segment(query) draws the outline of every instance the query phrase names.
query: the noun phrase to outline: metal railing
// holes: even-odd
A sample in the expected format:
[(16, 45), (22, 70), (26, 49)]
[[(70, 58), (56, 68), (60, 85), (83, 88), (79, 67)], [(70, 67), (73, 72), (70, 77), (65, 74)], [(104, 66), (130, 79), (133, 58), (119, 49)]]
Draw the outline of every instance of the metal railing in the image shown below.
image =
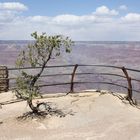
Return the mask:
[[(49, 83), (45, 84), (47, 83), (39, 84), (39, 86), (40, 88), (45, 87), (63, 85), (70, 85), (69, 93), (70, 92), (74, 92), (74, 91), (76, 84), (97, 84), (112, 85), (126, 89), (127, 89), (127, 94), (129, 99), (132, 99), (133, 95), (133, 91), (139, 93), (140, 91), (139, 89), (136, 89), (132, 87), (132, 81), (140, 82), (140, 79), (135, 78), (130, 76), (129, 74), (130, 70), (131, 72), (135, 72), (140, 73), (140, 70), (132, 69), (123, 67), (106, 65), (88, 65), (79, 64), (74, 65), (66, 65), (50, 66), (46, 66), (45, 70), (46, 69), (50, 69), (53, 71), (54, 68), (64, 68), (68, 69), (70, 68), (72, 69), (71, 72), (67, 72), (66, 74), (65, 70), (63, 73), (58, 73), (44, 74), (39, 78), (48, 77), (53, 77), (53, 78), (57, 76), (59, 77), (66, 76), (70, 77), (69, 83), (64, 81), (63, 82)], [(111, 76), (113, 80), (113, 76), (115, 76), (117, 78), (122, 78), (126, 80), (126, 86), (124, 85), (112, 82), (104, 81), (87, 81), (75, 80), (75, 77), (78, 76), (84, 76), (82, 75), (89, 77), (92, 75), (103, 76)], [(86, 70), (87, 68), (85, 67), (90, 67), (90, 69), (95, 70), (96, 68), (100, 69), (103, 68), (107, 68), (107, 71), (105, 72), (87, 72), (89, 71), (83, 72), (78, 72), (78, 69), (81, 69), (81, 67), (85, 69)], [(7, 84), (8, 90), (11, 90), (15, 88), (16, 87), (12, 86), (9, 85), (10, 81), (12, 81), (16, 79), (16, 76), (13, 77), (8, 74), (9, 76), (5, 78), (0, 78), (1, 80), (3, 79), (8, 80)], [(30, 67), (26, 67), (24, 68), (7, 68), (8, 72), (22, 70), (40, 69), (42, 67), (35, 67), (37, 68)], [(116, 69), (123, 73), (122, 74), (114, 73), (109, 73), (108, 70), (110, 68), (112, 68), (114, 72)], [(62, 78), (60, 79), (62, 80)]]

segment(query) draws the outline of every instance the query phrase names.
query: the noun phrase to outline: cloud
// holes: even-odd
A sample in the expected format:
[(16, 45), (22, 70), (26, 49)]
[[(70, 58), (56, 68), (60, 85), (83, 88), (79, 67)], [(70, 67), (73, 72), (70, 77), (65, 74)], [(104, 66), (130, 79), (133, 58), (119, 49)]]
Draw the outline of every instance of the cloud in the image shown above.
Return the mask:
[(113, 9), (111, 10), (107, 7), (103, 5), (103, 6), (97, 8), (94, 14), (99, 15), (109, 15), (107, 16), (111, 15), (109, 16), (114, 16), (119, 14), (119, 12)]
[(2, 11), (4, 12), (0, 12), (0, 21), (1, 25), (3, 22), (4, 24), (8, 23), (14, 19), (14, 13), (13, 13), (9, 11)]
[(98, 7), (91, 13), (84, 15), (65, 14), (54, 16), (43, 16), (39, 15), (31, 16), (22, 16), (19, 11), (11, 10), (1, 10), (0, 13), (0, 29), (1, 33), (0, 35), (0, 39), (31, 39), (30, 34), (35, 31), (41, 32), (45, 32), (50, 35), (58, 34), (62, 34), (68, 36), (69, 36), (74, 40), (130, 40), (140, 40), (139, 38), (140, 34), (140, 14), (138, 13), (128, 13), (124, 16), (119, 15), (119, 12), (113, 9), (110, 9), (106, 6), (100, 6), (102, 7)]
[(42, 16), (35, 16), (29, 17), (27, 18), (28, 22), (31, 21), (29, 22), (40, 23), (38, 22), (42, 23), (46, 23), (47, 25), (47, 23), (60, 26), (74, 26), (72, 27), (79, 25), (77, 26), (82, 25), (94, 24), (101, 23), (107, 23), (112, 21), (114, 19), (109, 17), (111, 16), (107, 17), (108, 16), (103, 17), (97, 16), (91, 13), (92, 14), (86, 15), (84, 15), (80, 16), (67, 14), (55, 16), (54, 17)]
[(5, 3), (0, 3), (0, 10), (10, 10), (23, 11), (28, 9), (27, 6), (24, 5), (24, 4), (17, 2), (3, 2)]
[(121, 20), (125, 23), (140, 23), (140, 14), (136, 13), (128, 13), (127, 15), (121, 18)]
[(45, 23), (49, 22), (50, 18), (46, 16), (42, 16), (38, 15), (39, 16), (31, 16), (26, 18), (28, 22), (32, 22), (41, 23)]
[(101, 17), (103, 18), (93, 15), (94, 14), (90, 14), (88, 15), (79, 16), (73, 15), (60, 15), (52, 18), (52, 22), (53, 24), (64, 25), (69, 25), (67, 26), (72, 25), (80, 25), (78, 24), (84, 25), (89, 24), (100, 23), (109, 22), (111, 19), (108, 17)]
[[(14, 24), (21, 22), (21, 21), (26, 23), (45, 24), (52, 24), (58, 26), (74, 26), (72, 27), (79, 25), (77, 26), (81, 25), (84, 26), (84, 25), (100, 23), (107, 23), (112, 21), (113, 19), (113, 17), (112, 16), (117, 14), (118, 13), (114, 10), (110, 10), (105, 6), (100, 6), (102, 7), (98, 7), (95, 12), (91, 13), (92, 14), (77, 16), (78, 15), (67, 14), (59, 15), (52, 17), (38, 15), (34, 16), (30, 16), (26, 17), (18, 16), (18, 12), (17, 11), (5, 10), (1, 11), (0, 18), (0, 23), (4, 21), (8, 21), (12, 23), (13, 23), (14, 20)], [(101, 15), (105, 15), (106, 16), (99, 16)], [(16, 9), (18, 8), (13, 8)], [(109, 16), (112, 15), (111, 17)], [(16, 20), (18, 19), (19, 21)], [(99, 13), (100, 15), (98, 15)]]
[(126, 5), (120, 5), (119, 9), (122, 10), (127, 10), (128, 9)]
[(27, 6), (24, 5), (24, 4), (17, 2), (3, 2), (5, 3), (0, 3), (0, 25), (1, 25), (0, 29), (4, 28), (5, 27), (6, 29), (6, 26), (13, 23), (17, 21), (17, 19), (21, 19), (22, 18), (18, 15), (20, 15), (22, 11), (24, 11), (28, 9)]
[(62, 25), (66, 24), (70, 25), (79, 23), (80, 19), (82, 22), (82, 20), (81, 16), (71, 15), (66, 14), (64, 15), (59, 15), (53, 18), (52, 17), (52, 22), (60, 25), (61, 23)]

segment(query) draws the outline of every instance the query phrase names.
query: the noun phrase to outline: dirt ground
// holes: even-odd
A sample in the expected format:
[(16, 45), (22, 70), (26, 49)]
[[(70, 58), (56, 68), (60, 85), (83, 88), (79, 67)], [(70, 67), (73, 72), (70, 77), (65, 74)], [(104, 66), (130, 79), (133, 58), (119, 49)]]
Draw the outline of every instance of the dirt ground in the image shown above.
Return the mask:
[[(33, 102), (49, 102), (49, 104), (55, 108), (59, 109), (67, 115), (65, 117), (53, 116), (48, 115), (45, 119), (35, 119), (17, 120), (17, 117), (30, 110), (27, 105), (25, 101), (4, 105), (3, 104), (0, 110), (0, 140), (60, 140), (140, 140), (140, 109), (132, 106), (127, 102), (125, 100), (125, 103), (117, 97), (109, 93), (103, 94), (99, 92), (86, 92), (82, 93), (71, 94), (63, 97), (63, 94), (53, 95), (52, 94), (47, 96), (48, 98), (41, 99), (37, 99)], [(11, 100), (15, 99), (14, 95), (10, 92), (6, 93), (0, 93), (0, 103)]]

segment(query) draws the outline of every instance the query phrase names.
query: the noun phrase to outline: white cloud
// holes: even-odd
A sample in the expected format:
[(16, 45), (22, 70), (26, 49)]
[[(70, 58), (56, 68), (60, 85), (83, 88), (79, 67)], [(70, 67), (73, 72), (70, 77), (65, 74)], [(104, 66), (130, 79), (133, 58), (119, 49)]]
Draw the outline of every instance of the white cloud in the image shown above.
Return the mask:
[(4, 3), (0, 3), (0, 25), (1, 25), (0, 29), (2, 29), (2, 28), (7, 26), (7, 25), (17, 21), (17, 17), (18, 19), (22, 17), (18, 16), (22, 13), (20, 12), (28, 9), (27, 8), (24, 4), (17, 2), (6, 2)]
[(14, 14), (9, 11), (2, 11), (4, 12), (0, 12), (0, 23), (5, 23), (3, 24), (10, 22), (12, 19), (13, 21), (14, 15)]
[(136, 13), (128, 13), (127, 15), (121, 18), (122, 21), (126, 23), (135, 23), (139, 22), (140, 24), (140, 14)]
[(40, 16), (31, 16), (26, 18), (28, 22), (39, 22), (42, 23), (40, 22), (44, 23), (49, 22), (50, 18), (46, 16), (42, 16), (38, 15)]
[(107, 16), (111, 15), (109, 16), (114, 16), (119, 14), (119, 12), (113, 9), (111, 11), (108, 7), (104, 6), (100, 6), (102, 7), (98, 7), (96, 10), (94, 14), (99, 15), (109, 15)]
[(10, 10), (23, 11), (28, 9), (27, 6), (24, 5), (24, 4), (17, 2), (3, 2), (5, 3), (0, 3), (0, 9), (3, 10)]
[(127, 10), (128, 9), (126, 5), (120, 5), (119, 9), (122, 10)]
[[(69, 14), (65, 14), (54, 16), (43, 16), (39, 15), (31, 16), (20, 16), (19, 11), (11, 10), (1, 10), (0, 13), (0, 39), (31, 39), (30, 34), (35, 31), (41, 32), (45, 32), (50, 35), (55, 34), (61, 34), (69, 36), (74, 40), (130, 40), (140, 40), (139, 35), (140, 37), (140, 14), (138, 13), (129, 13), (123, 17), (120, 17), (118, 12), (112, 9), (110, 9), (105, 6), (102, 6), (97, 8), (94, 12), (86, 15), (81, 15), (81, 16)], [(125, 24), (128, 23), (130, 24)]]
[(85, 25), (89, 24), (102, 23), (107, 23), (112, 21), (112, 18), (108, 17), (102, 17), (91, 14), (87, 15), (80, 16), (74, 15), (63, 14), (65, 15), (59, 15), (54, 17), (42, 16), (33, 16), (25, 18), (24, 20), (28, 20), (26, 21), (29, 22), (39, 23), (49, 24), (47, 23), (55, 25), (64, 26), (64, 25), (67, 26)]
[(76, 24), (79, 23), (80, 18), (81, 20), (80, 16), (73, 15), (69, 15), (65, 14), (66, 15), (59, 15), (55, 17), (52, 19), (53, 23), (60, 24), (64, 25), (62, 24), (68, 24), (68, 25), (72, 24)]

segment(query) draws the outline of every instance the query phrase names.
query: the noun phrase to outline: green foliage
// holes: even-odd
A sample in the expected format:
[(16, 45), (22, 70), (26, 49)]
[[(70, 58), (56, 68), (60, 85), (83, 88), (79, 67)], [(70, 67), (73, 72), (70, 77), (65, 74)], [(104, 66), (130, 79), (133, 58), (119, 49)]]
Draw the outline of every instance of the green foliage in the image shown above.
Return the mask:
[(52, 36), (48, 36), (44, 33), (43, 33), (40, 35), (36, 34), (38, 33), (36, 32), (32, 33), (31, 36), (35, 39), (35, 43), (33, 44), (28, 45), (27, 50), (22, 52), (19, 56), (16, 63), (17, 67), (21, 67), (30, 66), (32, 67), (41, 66), (49, 60), (50, 60), (50, 57), (56, 57), (60, 55), (61, 51), (61, 47), (65, 47), (65, 51), (66, 53), (70, 53), (71, 52), (71, 48), (69, 47), (74, 43), (67, 37), (64, 38), (64, 37), (60, 35)]
[(17, 76), (16, 82), (16, 86), (17, 90), (16, 88), (17, 97), (27, 100), (30, 98), (33, 98), (38, 96), (39, 94), (39, 89), (37, 84), (36, 84), (32, 87), (31, 88), (30, 84), (33, 78), (33, 76), (27, 74), (26, 72), (22, 71), (20, 76), (18, 78)]
[(41, 67), (38, 73), (32, 75), (28, 73), (28, 72), (24, 70), (20, 70), (20, 74), (16, 81), (17, 91), (16, 89), (17, 96), (23, 99), (27, 100), (28, 104), (29, 103), (28, 101), (32, 102), (32, 100), (34, 97), (39, 95), (39, 88), (37, 84), (37, 81), (41, 75), (44, 70), (44, 69), (51, 58), (56, 58), (60, 55), (62, 50), (61, 48), (64, 47), (63, 51), (67, 52), (65, 53), (70, 53), (71, 51), (71, 46), (73, 43), (69, 37), (64, 37), (61, 35), (51, 36), (47, 36), (45, 32), (40, 35), (39, 36), (37, 32), (35, 32), (30, 35), (35, 39), (34, 43), (28, 45), (26, 49), (27, 50), (22, 51), (17, 59), (16, 63), (16, 67), (20, 68), (29, 67), (33, 67), (35, 68), (39, 66), (40, 67)]

